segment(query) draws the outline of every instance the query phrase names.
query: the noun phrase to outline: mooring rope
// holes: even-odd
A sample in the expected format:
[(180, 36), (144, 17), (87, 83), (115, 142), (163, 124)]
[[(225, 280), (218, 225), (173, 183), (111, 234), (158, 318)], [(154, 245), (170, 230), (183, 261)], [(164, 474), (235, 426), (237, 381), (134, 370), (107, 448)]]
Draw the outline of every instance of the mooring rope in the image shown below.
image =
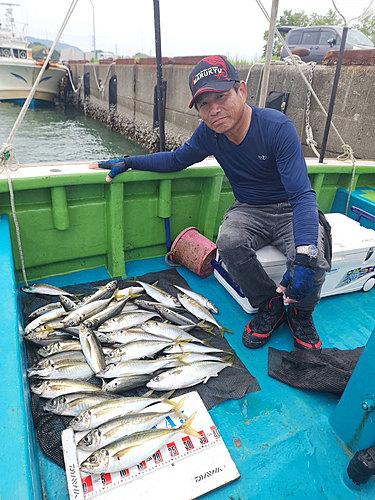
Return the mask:
[(25, 267), (19, 226), (14, 199), (14, 193), (10, 173), (10, 171), (16, 171), (19, 167), (19, 163), (13, 149), (13, 141), (26, 113), (31, 101), (35, 94), (36, 89), (49, 62), (57, 44), (65, 28), (67, 23), (79, 0), (73, 0), (63, 22), (55, 40), (51, 47), (49, 52), (29, 94), (11, 131), (6, 142), (0, 150), (0, 173), (5, 170), (7, 176), (9, 189), (12, 213), (16, 231), (17, 241), (24, 281), (26, 286), (28, 286), (28, 282)]

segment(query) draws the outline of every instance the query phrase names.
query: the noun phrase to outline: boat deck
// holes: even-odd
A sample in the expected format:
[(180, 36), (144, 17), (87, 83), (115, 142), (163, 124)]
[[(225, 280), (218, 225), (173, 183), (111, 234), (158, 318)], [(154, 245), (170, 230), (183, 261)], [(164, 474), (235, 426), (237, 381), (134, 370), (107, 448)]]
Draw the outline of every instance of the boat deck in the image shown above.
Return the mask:
[[(241, 474), (240, 479), (206, 495), (206, 499), (225, 500), (304, 498), (315, 499), (365, 499), (374, 497), (375, 485), (372, 480), (359, 492), (351, 490), (344, 484), (343, 477), (351, 457), (333, 431), (328, 420), (339, 399), (336, 395), (296, 389), (283, 384), (267, 375), (268, 346), (287, 351), (293, 350), (293, 339), (287, 326), (283, 325), (274, 333), (268, 345), (258, 350), (252, 351), (243, 346), (241, 339), (243, 329), (250, 317), (212, 276), (203, 280), (183, 267), (178, 270), (193, 289), (205, 295), (216, 304), (220, 312), (219, 319), (222, 324), (233, 330), (234, 334), (227, 334), (227, 339), (249, 371), (257, 378), (262, 390), (239, 400), (226, 401), (212, 409), (210, 413), (221, 434), (228, 449)], [(314, 318), (324, 346), (350, 349), (365, 345), (374, 328), (373, 308), (375, 293), (375, 288), (367, 293), (357, 292), (322, 299), (316, 308)], [(38, 452), (38, 457), (43, 489), (46, 499), (67, 500), (68, 496), (64, 471)], [(103, 268), (44, 280), (59, 287), (109, 278), (107, 271)], [(148, 272), (160, 271), (167, 267), (162, 257), (140, 261), (130, 262), (127, 269), (129, 276), (139, 276)], [(178, 498), (176, 486), (171, 484), (171, 488), (164, 498)], [(4, 438), (11, 447), (12, 432), (11, 428)]]

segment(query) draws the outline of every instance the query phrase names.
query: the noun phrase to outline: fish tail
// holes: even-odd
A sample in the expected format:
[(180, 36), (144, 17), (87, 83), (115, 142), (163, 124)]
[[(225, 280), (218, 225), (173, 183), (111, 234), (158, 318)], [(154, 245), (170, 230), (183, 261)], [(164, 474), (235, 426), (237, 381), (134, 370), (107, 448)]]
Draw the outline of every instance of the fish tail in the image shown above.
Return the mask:
[(199, 438), (197, 439), (201, 439), (202, 436), (195, 430), (191, 427), (191, 425), (197, 413), (196, 412), (192, 414), (180, 428), (181, 432), (183, 432), (187, 434)]
[(224, 327), (221, 326), (220, 328), (220, 332), (221, 331), (223, 336), (224, 336), (224, 332), (232, 333), (233, 335), (233, 331)]
[(198, 327), (202, 329), (208, 333), (215, 335), (214, 330), (214, 326), (208, 327), (210, 326), (206, 325), (206, 321), (204, 320), (203, 319), (200, 323), (196, 324), (196, 327)]
[(228, 353), (228, 356), (222, 358), (222, 361), (227, 363), (230, 365), (235, 368), (242, 369), (243, 367), (235, 362), (236, 357), (236, 353), (234, 352), (230, 353), (229, 351), (224, 351)]
[(143, 397), (147, 397), (146, 398), (151, 396), (153, 394), (154, 390), (153, 389), (149, 391), (144, 394)]
[(177, 403), (173, 402), (175, 401), (170, 400), (170, 398), (173, 394), (175, 391), (175, 389), (174, 389), (169, 392), (163, 397), (163, 402), (170, 404), (174, 406), (177, 406)]
[(184, 403), (185, 403), (186, 397), (185, 397), (180, 400), (172, 411), (177, 415), (179, 419), (187, 421), (187, 417), (186, 416), (182, 414), (181, 410)]
[(77, 301), (78, 299), (78, 298), (83, 296), (86, 294), (82, 293), (79, 293), (81, 294), (72, 294), (76, 299)]

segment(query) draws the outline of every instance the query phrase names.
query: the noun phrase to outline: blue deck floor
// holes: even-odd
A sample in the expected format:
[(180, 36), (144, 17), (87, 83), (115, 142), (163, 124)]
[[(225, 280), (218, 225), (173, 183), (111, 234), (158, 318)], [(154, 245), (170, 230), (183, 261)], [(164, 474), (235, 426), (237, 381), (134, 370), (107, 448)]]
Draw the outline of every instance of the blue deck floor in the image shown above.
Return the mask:
[[(214, 301), (220, 310), (219, 323), (233, 330), (234, 334), (228, 334), (227, 339), (248, 369), (258, 380), (262, 390), (237, 401), (227, 401), (213, 408), (210, 413), (221, 434), (242, 477), (236, 481), (205, 496), (205, 498), (215, 500), (279, 500), (288, 498), (317, 500), (322, 499), (338, 500), (375, 499), (375, 483), (372, 479), (359, 491), (350, 490), (343, 482), (344, 473), (351, 457), (333, 431), (328, 420), (338, 401), (338, 396), (295, 389), (267, 376), (268, 346), (252, 351), (243, 346), (241, 339), (244, 326), (249, 320), (249, 316), (212, 276), (204, 280), (184, 268), (178, 270), (191, 287)], [(350, 349), (365, 345), (375, 326), (374, 314), (375, 288), (368, 293), (356, 292), (322, 299), (314, 313), (315, 322), (322, 339), (323, 347), (337, 347), (341, 349)], [(59, 500), (68, 500), (64, 472), (40, 454), (39, 461), (44, 490), (48, 499)], [(45, 280), (58, 287), (108, 278), (104, 269)], [(128, 276), (137, 276), (167, 268), (163, 258), (127, 263)], [(293, 350), (293, 339), (287, 326), (283, 325), (273, 335), (268, 345), (281, 350)], [(177, 491), (174, 498), (178, 499)]]

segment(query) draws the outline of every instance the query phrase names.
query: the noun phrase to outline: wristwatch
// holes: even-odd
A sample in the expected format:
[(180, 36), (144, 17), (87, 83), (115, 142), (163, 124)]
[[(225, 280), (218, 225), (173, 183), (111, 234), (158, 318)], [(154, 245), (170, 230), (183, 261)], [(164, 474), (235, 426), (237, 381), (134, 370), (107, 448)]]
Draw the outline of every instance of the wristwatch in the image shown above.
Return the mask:
[(318, 249), (316, 245), (306, 245), (304, 246), (300, 246), (296, 248), (296, 253), (299, 254), (307, 255), (310, 258), (317, 258), (318, 254)]

